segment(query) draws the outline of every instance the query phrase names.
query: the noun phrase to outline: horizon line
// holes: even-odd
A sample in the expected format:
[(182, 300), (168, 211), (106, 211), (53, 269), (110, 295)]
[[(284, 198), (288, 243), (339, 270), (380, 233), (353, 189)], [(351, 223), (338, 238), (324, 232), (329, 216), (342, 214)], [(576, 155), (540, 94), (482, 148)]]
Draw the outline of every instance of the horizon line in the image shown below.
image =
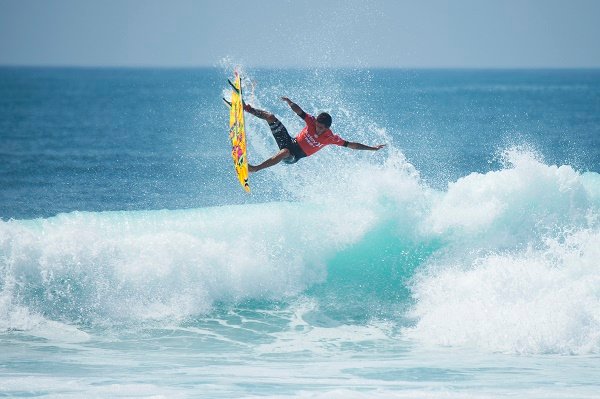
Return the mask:
[[(600, 65), (596, 66), (424, 66), (359, 66), (355, 65), (321, 66), (298, 66), (250, 65), (238, 64), (246, 68), (274, 70), (280, 69), (283, 70), (312, 70), (335, 69), (348, 70), (352, 69), (373, 70), (595, 70), (600, 69)], [(0, 68), (6, 69), (11, 68), (15, 68), (32, 69), (36, 68), (45, 69), (127, 69), (182, 70), (205, 69), (226, 69), (226, 67), (215, 65), (161, 65), (141, 64), (137, 65), (101, 64), (96, 65), (78, 64), (6, 64), (0, 63)]]

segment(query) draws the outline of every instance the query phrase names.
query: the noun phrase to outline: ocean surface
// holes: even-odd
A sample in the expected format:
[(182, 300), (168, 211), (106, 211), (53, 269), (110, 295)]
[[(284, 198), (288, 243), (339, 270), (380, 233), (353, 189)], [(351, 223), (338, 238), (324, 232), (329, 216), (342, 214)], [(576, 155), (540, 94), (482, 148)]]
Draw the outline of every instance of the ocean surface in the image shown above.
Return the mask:
[[(228, 139), (228, 111), (220, 97), (230, 96), (226, 79), (232, 76), (233, 64), (215, 69), (0, 68), (0, 397), (74, 398), (597, 398), (600, 394), (600, 70), (518, 70), (254, 69), (241, 67), (247, 102), (275, 113), (294, 134), (304, 125), (280, 98), (287, 95), (309, 113), (331, 112), (334, 132), (351, 141), (388, 146), (377, 153), (330, 146), (294, 165), (279, 165), (250, 176), (251, 194), (245, 193), (235, 178)], [(246, 115), (249, 160), (256, 165), (278, 149), (265, 122)]]

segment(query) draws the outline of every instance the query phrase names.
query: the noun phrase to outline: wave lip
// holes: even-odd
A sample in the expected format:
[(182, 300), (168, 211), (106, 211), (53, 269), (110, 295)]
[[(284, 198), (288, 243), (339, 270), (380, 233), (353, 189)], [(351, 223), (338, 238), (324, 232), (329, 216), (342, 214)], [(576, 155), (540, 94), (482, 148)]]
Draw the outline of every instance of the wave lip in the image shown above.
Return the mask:
[(485, 242), (493, 249), (500, 249), (502, 239), (506, 245), (529, 244), (541, 238), (546, 234), (570, 226), (577, 228), (587, 225), (590, 213), (597, 214), (600, 207), (600, 196), (594, 193), (594, 184), (590, 184), (591, 176), (581, 174), (568, 165), (559, 166), (548, 166), (540, 161), (532, 154), (512, 150), (505, 153), (507, 168), (482, 174), (473, 173), (449, 184), (448, 189), (433, 206), (425, 226), (432, 234), (448, 235), (457, 238), (461, 236), (472, 241), (471, 246), (481, 246)]

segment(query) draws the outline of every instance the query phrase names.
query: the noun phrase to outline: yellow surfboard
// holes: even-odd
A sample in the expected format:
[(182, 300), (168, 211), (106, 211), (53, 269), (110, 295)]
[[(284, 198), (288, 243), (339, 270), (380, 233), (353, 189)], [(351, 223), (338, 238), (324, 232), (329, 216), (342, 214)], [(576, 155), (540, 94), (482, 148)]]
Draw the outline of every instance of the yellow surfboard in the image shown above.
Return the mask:
[(229, 135), (232, 145), (232, 156), (236, 173), (239, 181), (245, 191), (250, 192), (248, 177), (249, 176), (247, 159), (245, 129), (241, 78), (236, 70), (235, 75), (234, 82), (228, 81), (233, 89), (231, 97), (231, 101), (224, 100), (230, 107), (230, 112)]

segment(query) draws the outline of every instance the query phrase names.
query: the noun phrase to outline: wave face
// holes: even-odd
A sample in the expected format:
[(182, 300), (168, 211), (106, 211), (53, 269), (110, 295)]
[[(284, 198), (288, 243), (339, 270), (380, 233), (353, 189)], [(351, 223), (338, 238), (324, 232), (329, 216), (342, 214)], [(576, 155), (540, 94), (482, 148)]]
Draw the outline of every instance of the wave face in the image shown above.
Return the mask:
[(530, 152), (513, 149), (504, 153), (504, 167), (493, 172), (469, 174), (449, 184), (446, 190), (429, 187), (399, 151), (391, 150), (386, 160), (378, 165), (357, 159), (356, 165), (314, 181), (306, 171), (319, 166), (309, 165), (288, 181), (290, 193), (296, 185), (303, 187), (294, 201), (210, 207), (175, 211), (73, 212), (48, 218), (0, 221), (0, 330), (27, 329), (42, 320), (97, 326), (184, 320), (243, 302), (253, 306), (285, 306), (307, 298), (317, 303), (321, 320), (366, 323), (381, 319), (395, 324), (406, 336), (427, 344), (477, 347), (485, 350), (518, 353), (600, 353), (600, 175), (592, 172), (581, 173), (568, 166), (547, 165)]

